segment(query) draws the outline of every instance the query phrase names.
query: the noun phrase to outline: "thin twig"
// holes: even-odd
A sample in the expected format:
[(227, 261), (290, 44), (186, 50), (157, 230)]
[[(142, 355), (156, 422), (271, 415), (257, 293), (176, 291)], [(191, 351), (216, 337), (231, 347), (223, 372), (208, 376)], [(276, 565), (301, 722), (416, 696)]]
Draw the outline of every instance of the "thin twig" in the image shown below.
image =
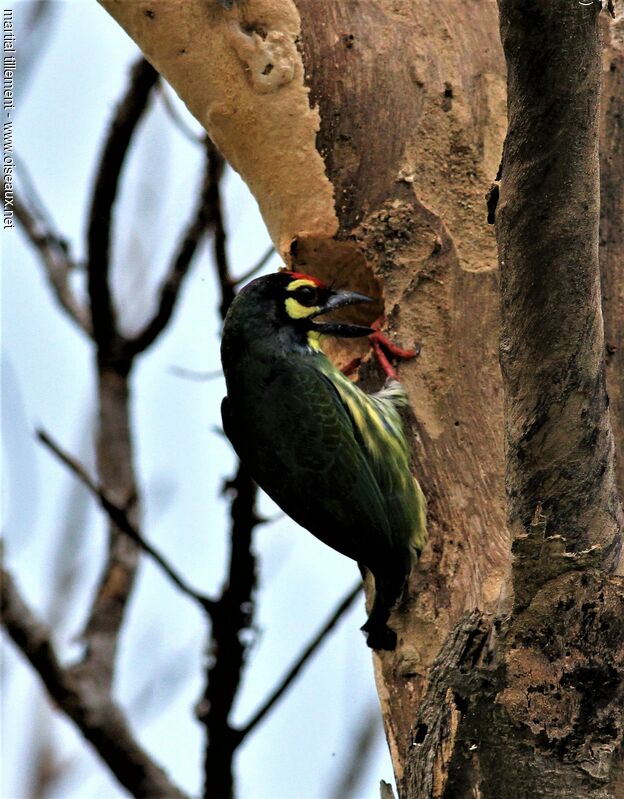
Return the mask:
[[(212, 615), (210, 650), (212, 656), (207, 669), (204, 695), (199, 707), (198, 716), (206, 728), (207, 740), (204, 761), (204, 777), (203, 796), (207, 799), (212, 796), (231, 796), (233, 792), (233, 759), (238, 743), (236, 732), (230, 724), (230, 715), (241, 681), (250, 644), (249, 632), (253, 629), (254, 602), (253, 598), (256, 582), (256, 560), (252, 545), (254, 528), (262, 521), (255, 511), (257, 488), (244, 466), (239, 463), (235, 478), (227, 483), (227, 489), (233, 496), (231, 505), (230, 560), (226, 582)], [(208, 150), (210, 181), (211, 224), (214, 232), (213, 251), (220, 292), (220, 313), (223, 320), (235, 295), (235, 284), (232, 278), (225, 245), (226, 235), (223, 219), (220, 182), (224, 165), (223, 157), (209, 141)]]
[[(53, 230), (54, 226), (52, 218), (43, 201), (36, 186), (27, 164), (17, 152), (13, 152), (13, 157), (15, 164), (15, 170), (22, 188), (24, 197), (28, 199), (28, 204), (34, 215), (41, 220), (43, 226), (49, 230)], [(59, 236), (55, 236), (66, 252), (69, 250), (67, 242)]]
[(200, 382), (214, 380), (223, 377), (223, 372), (221, 369), (209, 371), (198, 371), (177, 366), (171, 366), (169, 369), (170, 373), (178, 377), (188, 380)]
[(146, 108), (150, 94), (159, 77), (157, 72), (142, 56), (132, 69), (130, 84), (116, 111), (100, 160), (92, 197), (87, 238), (87, 261), (88, 281), (94, 337), (97, 343), (100, 358), (109, 356), (119, 336), (115, 322), (115, 315), (109, 281), (111, 225), (113, 206), (116, 198), (119, 181), (130, 143), (136, 128)]
[(167, 85), (161, 82), (157, 87), (157, 93), (162, 102), (167, 113), (177, 129), (183, 134), (185, 138), (194, 144), (204, 144), (205, 140), (205, 134), (193, 131), (180, 114), (175, 106), (167, 89)]
[(234, 278), (234, 285), (237, 287), (245, 283), (249, 280), (263, 268), (275, 252), (275, 248), (272, 244), (266, 251), (256, 264), (252, 266), (249, 270), (238, 277)]
[(220, 313), (223, 320), (235, 295), (235, 282), (231, 275), (226, 250), (226, 233), (224, 225), (220, 186), (220, 182), (223, 172), (225, 163), (222, 156), (209, 139), (207, 143), (208, 153), (208, 165), (210, 178), (209, 185), (208, 200), (210, 204), (211, 225), (214, 233), (213, 249), (221, 296), (220, 307)]
[(352, 743), (350, 751), (341, 763), (338, 772), (336, 784), (327, 791), (328, 796), (344, 799), (355, 799), (362, 794), (363, 783), (368, 775), (367, 770), (371, 764), (371, 756), (374, 746), (382, 732), (382, 728), (378, 704), (370, 701), (363, 716), (359, 718), (347, 737)]
[(253, 531), (259, 520), (255, 510), (256, 487), (243, 465), (239, 464), (235, 478), (228, 482), (228, 491), (234, 493), (231, 508), (230, 560), (226, 584), (212, 614), (211, 649), (212, 659), (207, 671), (206, 687), (199, 714), (200, 720), (205, 724), (208, 740), (204, 764), (205, 775), (204, 796), (230, 796), (233, 791), (232, 759), (239, 742), (230, 723), (230, 715), (241, 681), (251, 641), (247, 631), (251, 631), (253, 622), (253, 593), (256, 582), (256, 561), (252, 546)]
[(131, 733), (124, 715), (105, 689), (88, 675), (82, 675), (77, 669), (63, 668), (60, 664), (47, 628), (33, 613), (23, 600), (10, 574), (2, 568), (0, 572), (0, 591), (2, 622), (8, 634), (39, 675), (52, 699), (74, 723), (118, 780), (133, 796), (166, 797), (170, 799), (187, 799), (186, 795), (170, 781), (166, 774), (137, 743)]
[[(69, 283), (69, 273), (77, 267), (69, 255), (68, 243), (50, 227), (42, 213), (35, 209), (31, 210), (27, 198), (22, 199), (14, 188), (12, 202), (14, 211), (24, 233), (33, 247), (37, 252), (44, 267), (49, 284), (57, 301), (72, 321), (76, 323), (87, 334), (91, 335), (91, 325), (88, 310), (80, 305)], [(3, 203), (6, 197), (3, 185), (0, 190)]]
[(362, 583), (358, 582), (349, 592), (339, 604), (333, 613), (309, 643), (278, 685), (247, 724), (236, 732), (240, 742), (256, 727), (273, 708), (297, 677), (302, 669), (319, 648), (342, 617), (349, 609), (363, 589)]
[(201, 190), (197, 205), (166, 278), (161, 286), (160, 293), (159, 306), (154, 316), (137, 336), (126, 343), (125, 350), (133, 356), (147, 349), (164, 329), (170, 320), (184, 279), (202, 240), (206, 234), (212, 221), (213, 205), (213, 191), (211, 181), (215, 179), (208, 155)]
[(180, 591), (201, 605), (206, 612), (211, 613), (215, 604), (212, 599), (196, 591), (174, 570), (160, 553), (147, 541), (129, 519), (126, 511), (111, 501), (104, 491), (93, 479), (79, 462), (66, 452), (52, 439), (46, 431), (40, 429), (36, 431), (38, 439), (71, 471), (99, 502), (101, 506), (115, 526), (135, 542), (154, 560)]
[[(132, 68), (128, 87), (114, 114), (102, 152), (92, 193), (87, 236), (87, 263), (88, 289), (94, 338), (97, 350), (99, 420), (97, 442), (97, 466), (99, 479), (109, 495), (126, 508), (133, 522), (138, 512), (139, 500), (132, 463), (132, 444), (129, 414), (129, 376), (132, 366), (132, 357), (125, 349), (125, 336), (118, 330), (110, 283), (110, 247), (113, 210), (123, 166), (139, 123), (146, 109), (151, 91), (159, 76), (142, 57)], [(138, 563), (138, 545), (112, 523), (109, 530), (107, 558), (87, 618), (83, 634), (86, 641), (85, 663), (97, 671), (100, 679), (112, 681), (119, 632), (132, 588)], [(125, 505), (133, 497), (132, 507)]]

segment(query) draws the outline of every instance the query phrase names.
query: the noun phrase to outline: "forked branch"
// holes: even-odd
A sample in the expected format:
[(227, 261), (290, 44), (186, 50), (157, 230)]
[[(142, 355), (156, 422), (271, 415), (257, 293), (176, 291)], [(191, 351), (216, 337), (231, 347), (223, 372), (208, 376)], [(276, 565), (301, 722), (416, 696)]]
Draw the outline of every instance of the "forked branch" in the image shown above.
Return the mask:
[(194, 590), (188, 583), (149, 542), (145, 539), (138, 528), (131, 522), (125, 509), (118, 506), (108, 497), (104, 489), (97, 485), (95, 481), (78, 461), (66, 452), (43, 430), (38, 430), (37, 435), (40, 441), (70, 470), (98, 501), (112, 523), (142, 549), (161, 569), (179, 590), (201, 606), (207, 613), (211, 612), (215, 602), (208, 597)]
[(197, 204), (166, 277), (161, 287), (158, 307), (154, 316), (137, 336), (126, 343), (125, 350), (132, 357), (148, 348), (154, 341), (170, 321), (182, 284), (201, 242), (211, 226), (217, 226), (214, 217), (214, 180), (220, 177), (215, 175), (211, 160), (212, 148), (207, 147), (204, 176)]
[[(70, 274), (78, 268), (70, 254), (67, 241), (54, 231), (46, 216), (38, 209), (26, 192), (23, 199), (18, 189), (14, 189), (12, 202), (14, 211), (21, 228), (31, 245), (38, 254), (54, 296), (60, 306), (72, 321), (76, 323), (86, 334), (91, 335), (91, 322), (87, 308), (80, 304), (70, 284)], [(4, 185), (0, 190), (3, 202), (5, 198)], [(16, 157), (16, 162), (21, 163)]]
[(309, 642), (280, 682), (250, 720), (237, 732), (241, 741), (254, 730), (257, 726), (274, 707), (279, 701), (299, 675), (301, 671), (326, 640), (334, 628), (350, 608), (355, 600), (363, 591), (362, 581), (358, 582), (339, 603), (331, 615)]
[(118, 780), (135, 797), (166, 797), (170, 799), (188, 799), (187, 795), (172, 783), (164, 771), (134, 739), (123, 713), (104, 688), (79, 670), (61, 667), (47, 628), (33, 613), (21, 597), (10, 574), (3, 569), (0, 573), (0, 592), (3, 623), (8, 634), (42, 679), (51, 698), (73, 722)]
[(89, 292), (94, 335), (101, 359), (110, 356), (115, 340), (118, 336), (109, 280), (111, 231), (113, 206), (116, 198), (122, 170), (133, 135), (146, 109), (150, 94), (158, 79), (158, 73), (142, 56), (133, 68), (128, 88), (117, 109), (104, 146), (92, 195), (87, 236), (87, 264)]

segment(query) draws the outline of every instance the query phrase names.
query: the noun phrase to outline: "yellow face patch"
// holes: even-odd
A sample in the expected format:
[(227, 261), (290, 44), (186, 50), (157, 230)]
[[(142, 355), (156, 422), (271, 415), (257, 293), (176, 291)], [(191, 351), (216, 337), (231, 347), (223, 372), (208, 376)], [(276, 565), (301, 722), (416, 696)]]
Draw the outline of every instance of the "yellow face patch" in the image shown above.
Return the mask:
[[(299, 302), (293, 297), (286, 299), (285, 304), (286, 311), (291, 318), (295, 319), (299, 319), (307, 317), (319, 311), (318, 306), (305, 306)], [(309, 286), (315, 289), (317, 288), (317, 284), (310, 280), (304, 279), (297, 279), (288, 284), (286, 288), (287, 292), (292, 292), (304, 286)]]
[(318, 306), (306, 307), (293, 298), (288, 298), (285, 302), (286, 311), (291, 318), (296, 319), (304, 318), (318, 311)]

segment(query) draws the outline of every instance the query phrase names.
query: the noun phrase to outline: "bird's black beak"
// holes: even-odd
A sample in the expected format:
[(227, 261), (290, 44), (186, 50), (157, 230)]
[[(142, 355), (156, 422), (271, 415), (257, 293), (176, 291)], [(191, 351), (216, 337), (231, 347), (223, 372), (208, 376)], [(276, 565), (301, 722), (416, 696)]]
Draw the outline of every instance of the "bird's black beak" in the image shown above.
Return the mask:
[[(374, 302), (373, 298), (357, 292), (345, 290), (331, 291), (326, 301), (310, 318), (318, 316), (349, 305)], [(334, 322), (313, 323), (313, 328), (321, 334), (348, 338), (365, 336), (375, 332), (372, 328), (360, 325)]]

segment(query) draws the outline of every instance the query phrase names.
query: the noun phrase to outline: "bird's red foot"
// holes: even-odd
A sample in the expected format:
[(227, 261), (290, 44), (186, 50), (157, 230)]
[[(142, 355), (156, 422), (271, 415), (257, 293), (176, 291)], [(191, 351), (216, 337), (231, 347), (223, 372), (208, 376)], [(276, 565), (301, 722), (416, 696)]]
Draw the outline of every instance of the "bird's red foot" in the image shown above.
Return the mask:
[[(398, 376), (390, 361), (390, 357), (402, 360), (407, 360), (418, 356), (420, 352), (420, 345), (413, 349), (409, 349), (401, 348), (390, 340), (380, 329), (385, 320), (382, 316), (371, 325), (375, 332), (368, 336), (379, 364), (388, 377), (398, 380)], [(342, 368), (342, 372), (347, 376), (355, 372), (361, 363), (362, 358), (355, 358)]]

